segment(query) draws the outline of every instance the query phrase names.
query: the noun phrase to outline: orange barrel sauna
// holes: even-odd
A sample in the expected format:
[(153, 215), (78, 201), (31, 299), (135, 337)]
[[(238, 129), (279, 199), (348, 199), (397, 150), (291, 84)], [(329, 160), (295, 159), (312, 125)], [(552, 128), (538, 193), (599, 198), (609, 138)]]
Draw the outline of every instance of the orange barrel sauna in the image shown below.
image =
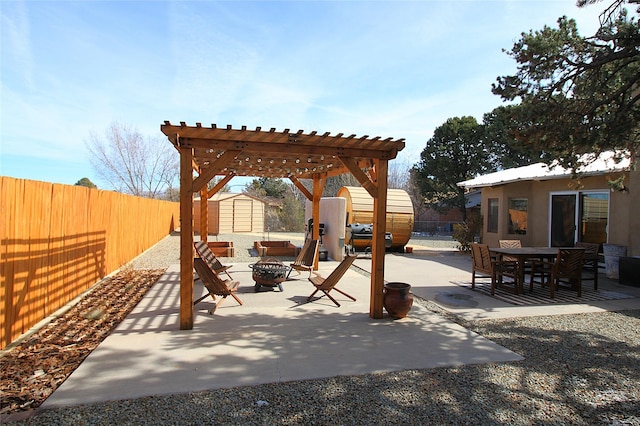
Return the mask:
[[(392, 241), (388, 250), (393, 251), (404, 251), (404, 247), (411, 237), (414, 224), (414, 212), (411, 200), (407, 192), (399, 189), (388, 189), (387, 194), (386, 227), (386, 232), (391, 234)], [(344, 186), (338, 191), (337, 196), (346, 199), (346, 219), (347, 226), (356, 224), (363, 225), (369, 225), (373, 223), (373, 199), (365, 189), (361, 187)], [(371, 240), (361, 240), (354, 237), (353, 244), (354, 248), (359, 251), (366, 250), (371, 244)], [(349, 235), (345, 235), (345, 243), (349, 245)]]

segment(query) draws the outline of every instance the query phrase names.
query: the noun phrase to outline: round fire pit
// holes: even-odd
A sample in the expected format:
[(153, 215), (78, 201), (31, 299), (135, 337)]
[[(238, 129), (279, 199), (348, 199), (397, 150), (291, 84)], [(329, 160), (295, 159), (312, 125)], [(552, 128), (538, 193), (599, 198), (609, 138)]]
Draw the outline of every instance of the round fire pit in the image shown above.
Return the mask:
[(266, 258), (254, 264), (250, 264), (249, 267), (253, 269), (252, 277), (255, 282), (255, 293), (260, 290), (261, 286), (272, 287), (278, 286), (278, 287), (282, 293), (283, 289), (281, 283), (285, 280), (290, 268), (277, 259), (273, 258)]

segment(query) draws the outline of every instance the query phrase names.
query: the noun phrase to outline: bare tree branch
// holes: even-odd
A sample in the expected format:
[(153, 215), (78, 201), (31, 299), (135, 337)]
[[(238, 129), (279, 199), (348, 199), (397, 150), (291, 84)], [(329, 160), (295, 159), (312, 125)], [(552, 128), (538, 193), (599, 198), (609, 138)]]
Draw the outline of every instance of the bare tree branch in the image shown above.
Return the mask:
[(103, 137), (91, 132), (86, 143), (90, 162), (98, 174), (116, 190), (138, 196), (153, 198), (163, 198), (167, 190), (172, 188), (178, 176), (178, 155), (170, 144), (160, 138), (146, 138), (137, 131), (129, 126), (114, 122), (107, 128)]

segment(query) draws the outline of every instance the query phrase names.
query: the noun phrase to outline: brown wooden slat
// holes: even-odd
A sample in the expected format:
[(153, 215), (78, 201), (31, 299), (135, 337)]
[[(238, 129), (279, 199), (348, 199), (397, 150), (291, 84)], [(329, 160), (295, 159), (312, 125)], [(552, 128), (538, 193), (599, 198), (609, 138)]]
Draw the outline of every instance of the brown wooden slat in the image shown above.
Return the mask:
[(109, 273), (117, 269), (168, 234), (178, 225), (179, 203), (139, 198), (111, 191), (104, 191), (82, 187), (0, 177), (0, 219), (4, 225), (0, 229), (1, 274), (3, 278), (0, 287), (0, 303), (3, 307), (0, 317), (0, 349), (4, 347), (24, 332)]

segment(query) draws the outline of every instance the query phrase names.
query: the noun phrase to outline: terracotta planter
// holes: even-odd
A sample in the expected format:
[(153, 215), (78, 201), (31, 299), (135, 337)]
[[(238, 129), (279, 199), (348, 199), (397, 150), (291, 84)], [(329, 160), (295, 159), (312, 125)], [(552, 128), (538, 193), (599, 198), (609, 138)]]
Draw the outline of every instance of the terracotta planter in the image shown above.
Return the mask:
[(392, 318), (399, 319), (406, 317), (413, 304), (413, 295), (410, 290), (411, 288), (410, 284), (398, 282), (392, 282), (384, 285), (385, 292), (383, 299), (383, 306)]

